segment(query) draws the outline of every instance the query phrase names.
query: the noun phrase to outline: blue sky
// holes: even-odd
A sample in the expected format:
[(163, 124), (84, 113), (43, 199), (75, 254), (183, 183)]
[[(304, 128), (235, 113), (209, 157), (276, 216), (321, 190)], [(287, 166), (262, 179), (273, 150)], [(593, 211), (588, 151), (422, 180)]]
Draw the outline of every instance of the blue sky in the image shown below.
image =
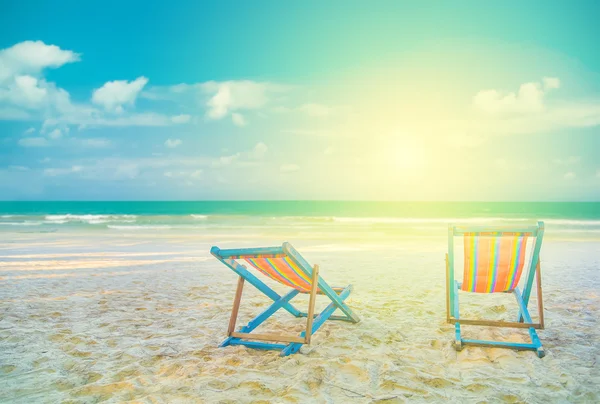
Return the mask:
[(558, 2), (412, 2), (232, 2), (66, 1), (60, 2), (0, 2), (0, 200), (245, 199), (474, 200), (600, 200), (600, 50), (598, 46), (600, 3), (592, 1)]

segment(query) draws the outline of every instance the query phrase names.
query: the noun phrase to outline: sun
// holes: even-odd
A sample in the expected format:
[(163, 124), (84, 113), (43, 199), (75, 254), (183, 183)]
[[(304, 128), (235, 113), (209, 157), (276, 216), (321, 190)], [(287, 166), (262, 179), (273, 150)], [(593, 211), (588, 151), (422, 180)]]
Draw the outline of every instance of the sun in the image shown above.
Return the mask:
[(397, 171), (403, 175), (409, 175), (414, 176), (426, 166), (426, 156), (424, 146), (414, 139), (402, 137), (394, 139), (387, 152), (390, 168)]

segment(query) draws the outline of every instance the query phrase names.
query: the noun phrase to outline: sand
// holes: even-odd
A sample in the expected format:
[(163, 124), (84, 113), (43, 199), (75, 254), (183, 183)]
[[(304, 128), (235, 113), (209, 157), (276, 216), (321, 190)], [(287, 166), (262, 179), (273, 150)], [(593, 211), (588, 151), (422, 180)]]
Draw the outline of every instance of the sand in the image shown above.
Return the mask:
[[(472, 347), (457, 352), (452, 348), (453, 327), (445, 323), (444, 261), (445, 239), (375, 238), (360, 240), (360, 235), (339, 239), (296, 235), (293, 244), (310, 262), (320, 264), (322, 275), (334, 285), (354, 284), (355, 290), (347, 302), (363, 320), (358, 324), (328, 321), (314, 336), (313, 343), (290, 357), (280, 358), (277, 352), (234, 347), (217, 348), (225, 336), (237, 277), (207, 253), (213, 243), (221, 247), (271, 245), (282, 243), (282, 235), (261, 233), (204, 235), (174, 231), (136, 232), (108, 231), (84, 233), (76, 230), (53, 233), (0, 233), (0, 403), (57, 403), (135, 402), (144, 403), (275, 403), (454, 402), (600, 402), (600, 272), (600, 250), (598, 241), (548, 239), (542, 252), (546, 329), (539, 332), (548, 356), (542, 359), (527, 351)], [(465, 314), (512, 320), (518, 307), (510, 295), (468, 297), (461, 301)], [(238, 324), (244, 324), (270, 302), (249, 285), (245, 288)], [(526, 331), (465, 327), (465, 336), (526, 341)], [(260, 331), (300, 332), (305, 323), (281, 310)], [(296, 306), (306, 308), (306, 297), (294, 299)], [(328, 302), (320, 296), (317, 307), (322, 309)], [(270, 283), (280, 294), (285, 289)]]

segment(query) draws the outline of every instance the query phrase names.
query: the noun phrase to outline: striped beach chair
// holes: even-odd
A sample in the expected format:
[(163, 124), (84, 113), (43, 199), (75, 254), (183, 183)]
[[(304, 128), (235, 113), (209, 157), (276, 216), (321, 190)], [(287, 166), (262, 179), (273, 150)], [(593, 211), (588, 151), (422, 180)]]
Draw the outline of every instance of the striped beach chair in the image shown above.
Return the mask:
[[(464, 345), (503, 347), (524, 350), (534, 350), (541, 359), (545, 354), (543, 347), (535, 329), (544, 329), (544, 322), (540, 266), (540, 252), (544, 231), (544, 222), (538, 222), (536, 226), (508, 227), (494, 227), (449, 225), (448, 242), (448, 252), (446, 256), (446, 293), (447, 321), (455, 326), (455, 348), (460, 351)], [(469, 293), (514, 293), (519, 309), (517, 321), (489, 321), (477, 319), (462, 319), (459, 314), (459, 291)], [(523, 343), (477, 340), (461, 338), (461, 325), (487, 326), (525, 328), (529, 331), (531, 343)], [(462, 282), (455, 280), (454, 255), (454, 238), (462, 236), (464, 241), (464, 268)], [(534, 276), (537, 284), (538, 322), (534, 323), (528, 310), (528, 305), (532, 291)], [(525, 274), (522, 290), (518, 286), (523, 274)]]
[[(211, 254), (236, 273), (239, 277), (226, 339), (220, 346), (239, 345), (260, 349), (281, 350), (280, 356), (286, 356), (297, 352), (303, 344), (310, 344), (312, 335), (328, 320), (340, 320), (356, 323), (360, 320), (344, 302), (352, 292), (352, 285), (342, 288), (330, 287), (320, 275), (318, 266), (311, 267), (308, 263), (287, 241), (280, 247), (237, 249), (220, 249), (215, 246), (211, 248)], [(272, 300), (273, 304), (239, 330), (235, 331), (236, 323), (244, 284), (246, 280)], [(251, 333), (255, 329), (279, 309), (283, 309), (296, 317), (307, 317), (306, 328), (299, 336), (287, 336), (276, 334), (265, 334)], [(235, 260), (244, 260), (259, 273), (292, 289), (282, 297), (250, 272), (247, 267)], [(301, 312), (289, 302), (300, 293), (310, 294), (308, 312)], [(315, 303), (317, 294), (325, 295), (331, 302), (319, 315), (314, 315)], [(331, 315), (338, 309), (344, 314), (340, 316)]]

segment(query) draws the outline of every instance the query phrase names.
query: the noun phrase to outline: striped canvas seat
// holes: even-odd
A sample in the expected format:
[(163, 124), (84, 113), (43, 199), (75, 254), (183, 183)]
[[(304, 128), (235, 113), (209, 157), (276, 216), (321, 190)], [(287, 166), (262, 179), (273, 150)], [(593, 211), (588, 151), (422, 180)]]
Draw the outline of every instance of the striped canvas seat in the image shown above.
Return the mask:
[(263, 274), (276, 281), (293, 288), (303, 293), (308, 293), (311, 289), (311, 280), (289, 257), (284, 256), (282, 257), (254, 258), (255, 257), (244, 257), (245, 261), (249, 263), (253, 267)]
[(461, 288), (464, 291), (479, 293), (505, 292), (514, 290), (518, 284), (524, 268), (528, 233), (502, 233), (495, 235), (482, 235), (464, 234), (464, 251), (465, 255), (463, 281)]

